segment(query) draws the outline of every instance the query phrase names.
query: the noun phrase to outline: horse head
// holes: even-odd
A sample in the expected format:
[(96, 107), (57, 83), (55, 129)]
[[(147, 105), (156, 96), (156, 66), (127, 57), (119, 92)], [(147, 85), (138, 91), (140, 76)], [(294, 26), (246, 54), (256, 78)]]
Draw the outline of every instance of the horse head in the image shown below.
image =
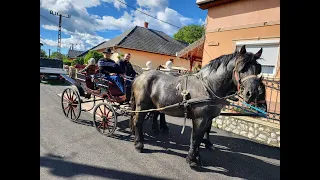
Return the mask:
[(235, 59), (234, 63), (232, 63), (233, 71), (233, 81), (237, 87), (237, 89), (243, 97), (244, 101), (248, 103), (254, 102), (259, 95), (259, 89), (261, 86), (260, 82), (261, 80), (256, 76), (261, 73), (261, 66), (257, 61), (261, 56), (262, 52), (262, 48), (256, 53), (255, 54), (246, 51), (245, 44), (240, 50), (235, 57)]

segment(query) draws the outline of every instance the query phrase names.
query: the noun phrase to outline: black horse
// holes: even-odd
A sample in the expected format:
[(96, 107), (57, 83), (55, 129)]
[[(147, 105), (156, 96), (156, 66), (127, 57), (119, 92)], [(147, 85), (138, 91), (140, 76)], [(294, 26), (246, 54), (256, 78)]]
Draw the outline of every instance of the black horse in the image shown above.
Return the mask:
[[(148, 119), (151, 119), (152, 121), (152, 127), (153, 133), (157, 135), (161, 131), (165, 133), (167, 133), (169, 129), (166, 122), (165, 115), (165, 114), (158, 111), (154, 111), (154, 112), (149, 113)], [(259, 80), (259, 86), (258, 88), (259, 94), (257, 97), (251, 104), (260, 109), (266, 112), (267, 110), (267, 106), (265, 98), (266, 98), (266, 90), (265, 85), (263, 82), (263, 77), (261, 76)], [(206, 148), (209, 149), (214, 149), (212, 144), (209, 138), (209, 134), (211, 130), (211, 125), (208, 130), (205, 133), (202, 143), (204, 143)], [(239, 101), (239, 99), (235, 97), (231, 97), (227, 99), (229, 99), (233, 101)], [(158, 122), (158, 118), (160, 115), (160, 128)]]
[[(139, 111), (168, 106), (174, 104), (181, 103), (183, 100), (182, 92), (187, 94), (186, 99), (195, 99), (211, 98), (210, 104), (207, 102), (193, 104), (187, 107), (188, 109), (187, 117), (191, 119), (193, 125), (189, 152), (187, 156), (187, 161), (192, 168), (198, 167), (200, 158), (199, 153), (199, 146), (203, 139), (206, 131), (211, 128), (212, 120), (220, 114), (222, 107), (228, 103), (225, 98), (229, 93), (239, 91), (243, 97), (245, 102), (250, 103), (254, 101), (258, 95), (259, 79), (255, 76), (261, 73), (261, 66), (257, 61), (260, 57), (262, 53), (262, 48), (255, 54), (246, 51), (244, 45), (239, 52), (221, 56), (211, 61), (198, 72), (192, 75), (186, 75), (174, 77), (158, 71), (149, 71), (142, 74), (135, 79), (132, 86), (131, 106), (133, 111)], [(136, 150), (142, 153), (143, 147), (143, 121), (147, 112), (137, 112), (132, 115), (131, 121), (132, 129), (135, 135), (134, 142)], [(184, 107), (180, 106), (176, 106), (168, 109), (164, 109), (159, 112), (172, 116), (179, 117), (184, 117)]]

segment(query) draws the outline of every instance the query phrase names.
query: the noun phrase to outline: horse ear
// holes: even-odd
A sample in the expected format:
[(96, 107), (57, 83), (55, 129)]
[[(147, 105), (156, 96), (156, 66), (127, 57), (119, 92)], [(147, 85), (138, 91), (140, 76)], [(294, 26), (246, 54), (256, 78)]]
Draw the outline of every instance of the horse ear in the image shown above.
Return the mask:
[(245, 45), (243, 45), (240, 50), (240, 54), (245, 54), (246, 52), (246, 50)]
[(262, 48), (253, 56), (257, 59), (259, 59), (261, 57), (263, 49)]

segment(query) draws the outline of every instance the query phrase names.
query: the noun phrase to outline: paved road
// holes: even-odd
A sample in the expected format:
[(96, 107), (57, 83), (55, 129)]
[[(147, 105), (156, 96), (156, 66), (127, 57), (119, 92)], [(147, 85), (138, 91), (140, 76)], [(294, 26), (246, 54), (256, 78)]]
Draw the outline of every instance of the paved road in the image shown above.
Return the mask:
[(71, 122), (64, 117), (61, 109), (60, 100), (57, 94), (62, 92), (67, 86), (63, 85), (56, 85), (40, 84), (40, 157), (40, 175), (42, 180), (51, 179), (145, 179), (213, 179), (217, 180), (224, 179), (253, 179), (266, 180), (280, 179), (280, 149), (270, 147), (256, 143), (235, 135), (213, 128), (211, 134), (211, 140), (215, 143), (216, 151), (211, 151), (202, 149), (201, 153), (204, 167), (202, 172), (196, 172), (190, 169), (185, 159), (188, 150), (191, 125), (188, 121), (184, 135), (180, 135), (183, 120), (178, 118), (167, 117), (168, 125), (171, 131), (169, 135), (163, 135), (153, 136), (151, 132), (151, 125), (145, 122), (146, 142), (145, 146), (146, 152), (141, 154), (137, 153), (134, 149), (132, 138), (126, 129), (127, 121), (125, 118), (118, 124), (122, 129), (118, 131), (113, 138), (103, 136), (98, 133), (92, 125), (91, 121), (92, 115), (88, 113), (82, 113), (80, 118), (82, 122), (78, 123)]

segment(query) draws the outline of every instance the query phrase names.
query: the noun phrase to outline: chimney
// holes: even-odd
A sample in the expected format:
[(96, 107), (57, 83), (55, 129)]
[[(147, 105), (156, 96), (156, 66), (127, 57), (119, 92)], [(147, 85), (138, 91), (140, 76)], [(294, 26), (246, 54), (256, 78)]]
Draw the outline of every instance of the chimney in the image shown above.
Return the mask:
[(144, 22), (144, 27), (147, 28), (148, 28), (148, 22)]

